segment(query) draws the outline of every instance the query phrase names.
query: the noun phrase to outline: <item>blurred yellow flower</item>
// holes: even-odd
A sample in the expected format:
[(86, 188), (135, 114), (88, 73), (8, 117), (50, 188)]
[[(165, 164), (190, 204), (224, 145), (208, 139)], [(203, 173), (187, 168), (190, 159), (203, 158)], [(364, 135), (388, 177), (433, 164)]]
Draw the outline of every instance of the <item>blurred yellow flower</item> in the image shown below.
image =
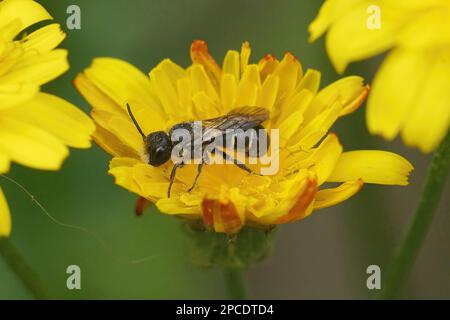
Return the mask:
[[(369, 90), (360, 77), (351, 76), (338, 81), (319, 91), (320, 72), (309, 69), (304, 75), (300, 62), (288, 52), (281, 61), (268, 54), (256, 64), (249, 63), (251, 49), (248, 43), (244, 43), (240, 52), (228, 50), (221, 68), (210, 55), (205, 41), (195, 41), (191, 48), (192, 65), (185, 69), (167, 59), (151, 70), (148, 77), (126, 62), (112, 58), (98, 58), (74, 80), (76, 87), (93, 107), (92, 115), (97, 126), (94, 138), (98, 145), (113, 156), (109, 171), (115, 178), (117, 184), (155, 204), (161, 212), (193, 219), (203, 219), (206, 226), (217, 232), (236, 233), (245, 225), (262, 227), (296, 221), (310, 215), (313, 210), (334, 205), (347, 199), (359, 191), (363, 183), (407, 185), (407, 176), (412, 169), (410, 162), (395, 154), (381, 151), (363, 151), (343, 152), (336, 135), (327, 133), (332, 124), (340, 117), (353, 112), (364, 100)], [(143, 141), (125, 110), (127, 102), (133, 107), (133, 111), (145, 134), (160, 130), (168, 130), (172, 125), (183, 121), (207, 119), (227, 114), (232, 109), (243, 106), (259, 106), (269, 109), (270, 117), (264, 125), (267, 129), (278, 128), (280, 137), (279, 168), (278, 174), (262, 176), (247, 173), (233, 165), (206, 165), (193, 192), (187, 192), (196, 174), (196, 165), (190, 163), (178, 171), (170, 198), (166, 197), (172, 165), (171, 161), (159, 167), (151, 167), (142, 158)], [(344, 182), (338, 186), (319, 189), (325, 182)]]
[[(309, 27), (311, 41), (315, 40), (327, 31), (326, 48), (331, 60), (338, 71), (342, 73), (350, 62), (365, 59), (391, 49), (375, 78), (367, 109), (367, 122), (369, 130), (372, 134), (381, 134), (385, 139), (392, 140), (400, 133), (406, 145), (417, 147), (424, 152), (429, 152), (435, 149), (446, 134), (450, 123), (450, 91), (448, 87), (450, 80), (450, 0), (327, 0), (323, 5), (318, 15)], [(372, 19), (378, 19), (379, 25), (374, 24)]]
[[(17, 40), (20, 33), (35, 23), (53, 18), (40, 4), (30, 0), (5, 0), (0, 2), (0, 174), (7, 172), (11, 161), (36, 169), (58, 170), (68, 153), (68, 146), (80, 148), (90, 147), (90, 135), (96, 129), (88, 116), (67, 101), (52, 95), (40, 92), (40, 86), (59, 76), (69, 68), (67, 60), (67, 50), (55, 49), (65, 36), (58, 24), (47, 25)], [(11, 220), (6, 200), (0, 187), (0, 236), (8, 236), (11, 231)]]

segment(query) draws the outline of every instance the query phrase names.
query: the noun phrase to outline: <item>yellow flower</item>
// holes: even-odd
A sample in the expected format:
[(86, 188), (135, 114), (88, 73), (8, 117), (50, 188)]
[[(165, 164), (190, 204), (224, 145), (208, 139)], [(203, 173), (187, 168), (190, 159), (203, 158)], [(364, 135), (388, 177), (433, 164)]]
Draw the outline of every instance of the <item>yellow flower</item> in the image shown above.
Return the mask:
[[(155, 204), (161, 212), (193, 219), (203, 219), (206, 226), (218, 232), (236, 233), (245, 225), (265, 227), (295, 221), (310, 215), (313, 210), (334, 205), (347, 199), (360, 190), (363, 182), (372, 183), (405, 185), (412, 166), (407, 160), (393, 153), (378, 151), (365, 151), (343, 152), (336, 135), (327, 133), (329, 128), (339, 117), (353, 112), (364, 101), (369, 89), (363, 85), (363, 79), (353, 76), (342, 79), (319, 91), (320, 72), (309, 69), (304, 75), (300, 62), (288, 52), (281, 61), (268, 54), (256, 64), (249, 63), (250, 45), (244, 42), (240, 53), (233, 50), (227, 52), (221, 68), (210, 55), (205, 42), (196, 40), (191, 47), (192, 65), (185, 69), (167, 59), (151, 70), (148, 77), (127, 62), (111, 58), (96, 58), (92, 65), (75, 79), (75, 85), (93, 107), (92, 114), (97, 126), (94, 138), (98, 145), (113, 156), (109, 172), (116, 178), (116, 183)], [(126, 111), (127, 102), (133, 107), (133, 114), (146, 134), (160, 130), (167, 130), (173, 125), (182, 121), (207, 119), (227, 114), (234, 108), (245, 106), (260, 106), (270, 111), (270, 119), (263, 125), (268, 129), (279, 128), (280, 168), (277, 174), (262, 176), (248, 173), (231, 164), (213, 164), (205, 166), (195, 189), (188, 192), (197, 171), (195, 163), (178, 170), (170, 199), (167, 195), (170, 171), (173, 165), (171, 161), (160, 167), (152, 167), (144, 161), (142, 156), (143, 142)], [(336, 187), (318, 189), (326, 182), (344, 182)]]
[[(96, 129), (89, 117), (68, 102), (58, 97), (40, 92), (40, 86), (59, 76), (69, 68), (67, 60), (67, 50), (55, 49), (65, 36), (58, 24), (47, 25), (21, 38), (20, 33), (30, 26), (40, 21), (52, 19), (48, 12), (39, 4), (30, 0), (5, 0), (0, 2), (0, 174), (7, 172), (12, 161), (36, 169), (58, 170), (68, 153), (68, 147), (86, 148), (90, 146), (90, 135)], [(11, 231), (11, 220), (6, 200), (0, 187), (0, 236), (8, 236)]]
[[(400, 134), (407, 145), (417, 147), (424, 152), (429, 152), (436, 148), (447, 132), (450, 124), (450, 92), (447, 87), (450, 82), (450, 0), (328, 0), (323, 5), (318, 15), (309, 27), (312, 42), (328, 30), (326, 41), (326, 49), (337, 71), (342, 73), (350, 62), (365, 59), (391, 49), (375, 78), (372, 92), (368, 100), (367, 115), (368, 128), (372, 134), (379, 134), (390, 141)], [(379, 19), (378, 27), (373, 19)]]

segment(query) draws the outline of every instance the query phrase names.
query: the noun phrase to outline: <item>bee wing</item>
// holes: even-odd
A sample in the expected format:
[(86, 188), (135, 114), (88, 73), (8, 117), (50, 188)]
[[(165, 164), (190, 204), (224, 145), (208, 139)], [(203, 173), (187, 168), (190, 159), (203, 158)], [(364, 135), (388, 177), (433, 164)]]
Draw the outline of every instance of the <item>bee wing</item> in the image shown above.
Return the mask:
[(269, 112), (267, 109), (259, 107), (251, 107), (247, 106), (234, 109), (230, 112), (227, 115), (211, 119), (203, 120), (201, 125), (205, 128), (203, 129), (213, 132), (219, 136), (219, 132), (225, 133), (226, 130), (234, 130), (241, 129), (245, 131), (251, 128), (258, 126), (269, 118)]
[(269, 118), (269, 112), (267, 109), (259, 107), (251, 107), (247, 106), (234, 109), (227, 114), (223, 116), (206, 120), (202, 120), (203, 133), (200, 141), (197, 137), (192, 143), (202, 145), (213, 140), (215, 138), (226, 134), (226, 130), (235, 130), (240, 129), (244, 131), (255, 127), (259, 125)]

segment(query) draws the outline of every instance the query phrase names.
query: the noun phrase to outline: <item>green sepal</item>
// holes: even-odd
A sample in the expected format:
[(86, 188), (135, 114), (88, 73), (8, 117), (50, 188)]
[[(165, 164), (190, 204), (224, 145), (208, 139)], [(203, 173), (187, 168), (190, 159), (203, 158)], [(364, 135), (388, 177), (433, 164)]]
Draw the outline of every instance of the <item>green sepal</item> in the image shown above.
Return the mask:
[(184, 224), (185, 230), (193, 240), (192, 258), (194, 263), (202, 267), (239, 268), (244, 268), (264, 260), (271, 254), (274, 236), (276, 232), (275, 228), (263, 229), (247, 226), (242, 228), (240, 232), (231, 236), (223, 233), (218, 233), (204, 228), (202, 223), (192, 221)]

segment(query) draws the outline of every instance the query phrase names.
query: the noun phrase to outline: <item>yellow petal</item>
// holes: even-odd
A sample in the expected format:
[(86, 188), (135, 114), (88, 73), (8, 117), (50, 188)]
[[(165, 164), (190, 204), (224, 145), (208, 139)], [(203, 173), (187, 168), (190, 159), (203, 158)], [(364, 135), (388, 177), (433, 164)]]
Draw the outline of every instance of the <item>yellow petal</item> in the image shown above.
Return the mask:
[[(209, 77), (208, 77), (204, 68), (202, 65), (193, 65), (189, 70), (192, 87), (192, 91), (194, 95), (199, 92), (203, 92), (209, 96), (213, 101), (219, 101), (218, 91), (214, 87)], [(214, 112), (217, 110), (212, 110), (210, 111)]]
[(91, 114), (94, 119), (100, 126), (109, 131), (123, 144), (127, 146), (132, 149), (135, 153), (140, 154), (142, 150), (143, 146), (142, 138), (135, 127), (131, 121), (125, 118), (114, 115), (104, 111), (100, 111), (94, 110)]
[(314, 205), (314, 210), (328, 207), (333, 206), (344, 201), (348, 199), (358, 192), (362, 188), (363, 184), (363, 180), (358, 180), (354, 181), (349, 181), (342, 184), (335, 188), (323, 189), (318, 191), (315, 198)]
[(107, 111), (111, 113), (118, 114), (124, 114), (124, 109), (115, 102), (97, 87), (95, 85), (85, 74), (81, 73), (76, 76), (74, 82), (74, 86), (78, 91), (89, 103), (93, 108), (100, 110)]
[(33, 98), (25, 104), (7, 110), (3, 113), (15, 119), (35, 126), (41, 128), (59, 138), (63, 143), (72, 147), (85, 148), (90, 147), (90, 135), (94, 132), (95, 127), (91, 119), (75, 106), (68, 102), (58, 97), (49, 94), (41, 93), (37, 93)]
[(10, 163), (9, 158), (5, 155), (7, 154), (0, 153), (0, 174), (9, 171)]
[(36, 50), (40, 53), (44, 53), (49, 51), (57, 47), (64, 39), (66, 35), (61, 29), (60, 24), (50, 24), (39, 29), (26, 36), (23, 40), (23, 48), (26, 50)]
[(447, 133), (450, 126), (450, 92), (447, 87), (450, 82), (450, 52), (441, 53), (436, 51), (431, 59), (432, 63), (429, 69), (415, 101), (412, 103), (412, 107), (405, 120), (405, 124), (402, 133), (402, 137), (406, 144), (410, 146), (417, 146), (424, 152), (428, 153), (435, 149)]
[(377, 29), (366, 26), (371, 16), (366, 12), (370, 3), (363, 1), (360, 5), (352, 7), (333, 23), (327, 35), (326, 42), (326, 48), (329, 56), (338, 73), (342, 73), (350, 62), (365, 59), (374, 55), (381, 53), (391, 47), (395, 42), (400, 30), (409, 17), (405, 15), (403, 10), (395, 9), (391, 8), (388, 2), (375, 3), (380, 6), (381, 14), (381, 27)]
[(141, 189), (134, 179), (133, 174), (133, 159), (128, 159), (130, 158), (124, 159), (118, 159), (114, 158), (110, 163), (110, 168), (108, 172), (111, 175), (115, 177), (115, 183), (120, 186), (130, 191), (142, 196), (146, 196), (142, 193)]
[(189, 78), (188, 76), (183, 78), (182, 78), (177, 81), (177, 90), (179, 102), (181, 107), (185, 110), (186, 118), (187, 119), (193, 119), (194, 115), (194, 110), (192, 100), (192, 86)]
[[(445, 46), (450, 44), (450, 33), (448, 32), (449, 24), (449, 12), (443, 9), (442, 3), (434, 4), (434, 9), (432, 3), (430, 3), (430, 7), (424, 10), (413, 19), (410, 23), (406, 24), (399, 37), (398, 42), (399, 46), (410, 49), (425, 48), (428, 46)], [(430, 1), (422, 1), (426, 3)]]
[(239, 85), (238, 90), (235, 106), (235, 107), (254, 106), (255, 106), (257, 100), (258, 94), (258, 86), (254, 83), (250, 81), (241, 81)]
[(187, 73), (181, 67), (174, 63), (169, 59), (165, 59), (156, 67), (150, 71), (150, 77), (152, 81), (152, 85), (155, 90), (155, 93), (161, 102), (166, 113), (172, 116), (183, 116), (185, 111), (185, 110), (180, 107), (177, 91), (177, 81), (183, 78), (187, 77)]
[[(140, 163), (133, 167), (133, 177), (134, 181), (138, 184), (141, 190), (141, 194), (144, 195), (147, 199), (151, 199), (153, 201), (157, 201), (158, 199), (167, 197), (168, 189), (169, 185), (169, 181), (161, 168), (156, 168), (151, 166), (147, 164)], [(175, 182), (172, 187), (172, 195), (175, 195), (182, 191), (185, 188), (183, 184)]]
[(299, 167), (308, 168), (316, 172), (317, 180), (317, 184), (320, 185), (326, 181), (334, 170), (337, 163), (342, 153), (343, 148), (335, 134), (329, 134), (314, 151), (310, 156), (303, 161), (299, 161)]
[(0, 84), (0, 110), (13, 107), (31, 99), (39, 90), (39, 86), (36, 84), (24, 84), (8, 83)]
[(308, 69), (303, 77), (298, 84), (295, 90), (296, 92), (300, 92), (304, 89), (308, 89), (311, 93), (316, 94), (320, 86), (321, 74), (319, 71), (312, 69)]
[(276, 70), (279, 64), (279, 62), (276, 58), (275, 56), (268, 54), (263, 57), (258, 63), (258, 69), (259, 67), (261, 81), (263, 81), (264, 82), (269, 75), (273, 74), (274, 70)]
[[(300, 188), (297, 189), (296, 194), (293, 199), (290, 199), (287, 202), (290, 203), (290, 200), (294, 200), (293, 203), (291, 202), (289, 210), (286, 212), (273, 222), (275, 224), (280, 224), (297, 221), (306, 217), (311, 214), (312, 210), (312, 206), (315, 196), (317, 192), (317, 180), (313, 178), (305, 178), (299, 185)], [(285, 202), (285, 199), (281, 200)]]
[[(302, 89), (302, 90), (289, 98), (285, 102), (279, 112), (277, 119), (271, 119), (275, 121), (275, 127), (277, 127), (279, 122), (285, 121), (289, 121), (289, 119), (293, 113), (298, 113), (302, 115), (302, 121), (303, 119), (303, 115), (305, 111), (309, 106), (314, 97), (313, 93), (306, 89)], [(302, 124), (303, 123), (298, 123), (298, 129)], [(284, 136), (284, 132), (280, 131), (281, 135)]]
[(220, 108), (219, 104), (218, 104), (209, 96), (204, 92), (202, 91), (197, 93), (192, 97), (193, 104), (194, 102), (195, 107), (194, 111), (198, 118), (202, 119), (218, 115), (218, 111)]
[(1, 188), (0, 186), (0, 238), (3, 237), (7, 237), (10, 235), (11, 231), (11, 220), (9, 208), (5, 197)]
[(251, 48), (249, 42), (245, 41), (242, 45), (241, 49), (240, 58), (240, 71), (242, 75), (246, 69), (249, 62), (249, 60), (251, 52)]
[(96, 130), (93, 135), (93, 138), (97, 145), (114, 157), (128, 157), (138, 159), (140, 159), (140, 154), (135, 150), (125, 144), (108, 130), (101, 126), (102, 125), (96, 124)]
[(37, 51), (31, 51), (17, 63), (11, 71), (1, 77), (0, 82), (1, 84), (8, 83), (30, 83), (40, 85), (44, 84), (56, 78), (69, 69), (69, 65), (67, 59), (68, 50), (61, 49), (57, 49), (41, 54)]
[(209, 54), (208, 47), (205, 41), (197, 40), (192, 43), (191, 48), (191, 58), (193, 63), (197, 63), (203, 65), (211, 80), (214, 86), (217, 88), (221, 77), (221, 70), (220, 68), (212, 56)]
[(246, 200), (244, 196), (240, 195), (237, 188), (234, 188), (228, 191), (226, 195), (214, 196), (210, 195), (206, 196), (202, 201), (201, 205), (204, 224), (217, 232), (222, 232), (228, 234), (232, 234), (236, 233), (241, 229), (245, 222), (245, 217), (242, 205), (245, 200)]
[(156, 119), (165, 119), (164, 113), (162, 107), (157, 100), (155, 96), (148, 77), (134, 66), (122, 60), (111, 58), (95, 58), (90, 67), (83, 72), (86, 76), (98, 89), (115, 102), (120, 107), (126, 111), (126, 103), (130, 101), (137, 101), (141, 104), (146, 106), (151, 109)]
[[(301, 130), (299, 130), (296, 136), (298, 136), (300, 140), (296, 145), (300, 146), (304, 149), (308, 149), (314, 146), (322, 138), (323, 134), (327, 132), (334, 123), (338, 117), (342, 109), (341, 104), (337, 101), (322, 112), (314, 118), (313, 118), (311, 122), (306, 124)], [(305, 123), (306, 121), (306, 115), (305, 117)]]
[(352, 151), (342, 153), (333, 172), (327, 180), (331, 182), (341, 182), (352, 181), (360, 179), (366, 183), (393, 185), (407, 185), (409, 173), (414, 169), (408, 160), (394, 153), (383, 151), (361, 150), (363, 151)]
[(5, 0), (0, 3), (0, 28), (7, 24), (11, 21), (15, 19), (19, 19), (21, 23), (22, 30), (40, 21), (45, 20), (52, 19), (48, 12), (38, 3), (34, 1), (24, 0)]
[(339, 102), (342, 107), (341, 116), (355, 110), (361, 105), (368, 92), (368, 88), (364, 84), (364, 78), (357, 76), (349, 76), (334, 82), (321, 90), (319, 92), (312, 102), (305, 114), (305, 119), (308, 121), (316, 116), (325, 109), (331, 107), (335, 102)]
[(12, 160), (29, 167), (39, 169), (56, 170), (60, 168), (62, 161), (68, 156), (68, 149), (60, 140), (47, 132), (39, 128), (26, 123), (18, 121), (14, 119), (3, 116), (0, 119), (0, 135), (2, 138), (0, 142), (0, 152), (5, 154)]
[[(396, 49), (390, 53), (383, 63), (375, 78), (372, 91), (369, 96), (366, 116), (368, 129), (373, 134), (380, 134), (386, 139), (391, 140), (398, 134), (416, 102), (417, 97), (420, 96), (421, 92), (426, 81), (425, 75), (427, 74), (430, 64), (426, 62), (428, 60), (426, 54), (421, 51)], [(428, 109), (431, 104), (427, 101)]]
[(156, 204), (158, 210), (167, 214), (180, 215), (180, 214), (195, 215), (200, 215), (201, 210), (200, 206), (196, 205), (188, 206), (177, 197), (172, 197), (170, 198), (163, 198), (157, 201)]
[(326, 31), (331, 25), (354, 7), (358, 6), (361, 3), (366, 3), (366, 0), (327, 0), (321, 7), (319, 12), (316, 18), (311, 23), (308, 28), (310, 35), (309, 41), (312, 42), (314, 41), (326, 32)]
[(278, 93), (279, 85), (279, 76), (269, 75), (264, 81), (259, 95), (257, 99), (257, 105), (266, 108), (270, 111), (272, 111), (275, 104)]
[(7, 43), (13, 41), (17, 34), (20, 32), (21, 28), (21, 23), (20, 19), (16, 18), (1, 26), (0, 29), (0, 52), (4, 54), (4, 52), (7, 48), (6, 42)]
[(231, 110), (234, 105), (237, 93), (237, 83), (235, 77), (231, 74), (225, 74), (222, 76), (221, 85), (221, 99), (224, 113), (230, 110)]
[(225, 56), (223, 63), (222, 69), (224, 74), (230, 74), (234, 76), (237, 82), (240, 80), (240, 60), (239, 54), (237, 51), (233, 50), (229, 50)]
[(280, 81), (279, 88), (279, 99), (290, 95), (294, 90), (297, 85), (297, 80), (301, 77), (303, 73), (301, 65), (299, 61), (290, 53), (286, 53), (284, 57), (272, 74), (279, 77)]

